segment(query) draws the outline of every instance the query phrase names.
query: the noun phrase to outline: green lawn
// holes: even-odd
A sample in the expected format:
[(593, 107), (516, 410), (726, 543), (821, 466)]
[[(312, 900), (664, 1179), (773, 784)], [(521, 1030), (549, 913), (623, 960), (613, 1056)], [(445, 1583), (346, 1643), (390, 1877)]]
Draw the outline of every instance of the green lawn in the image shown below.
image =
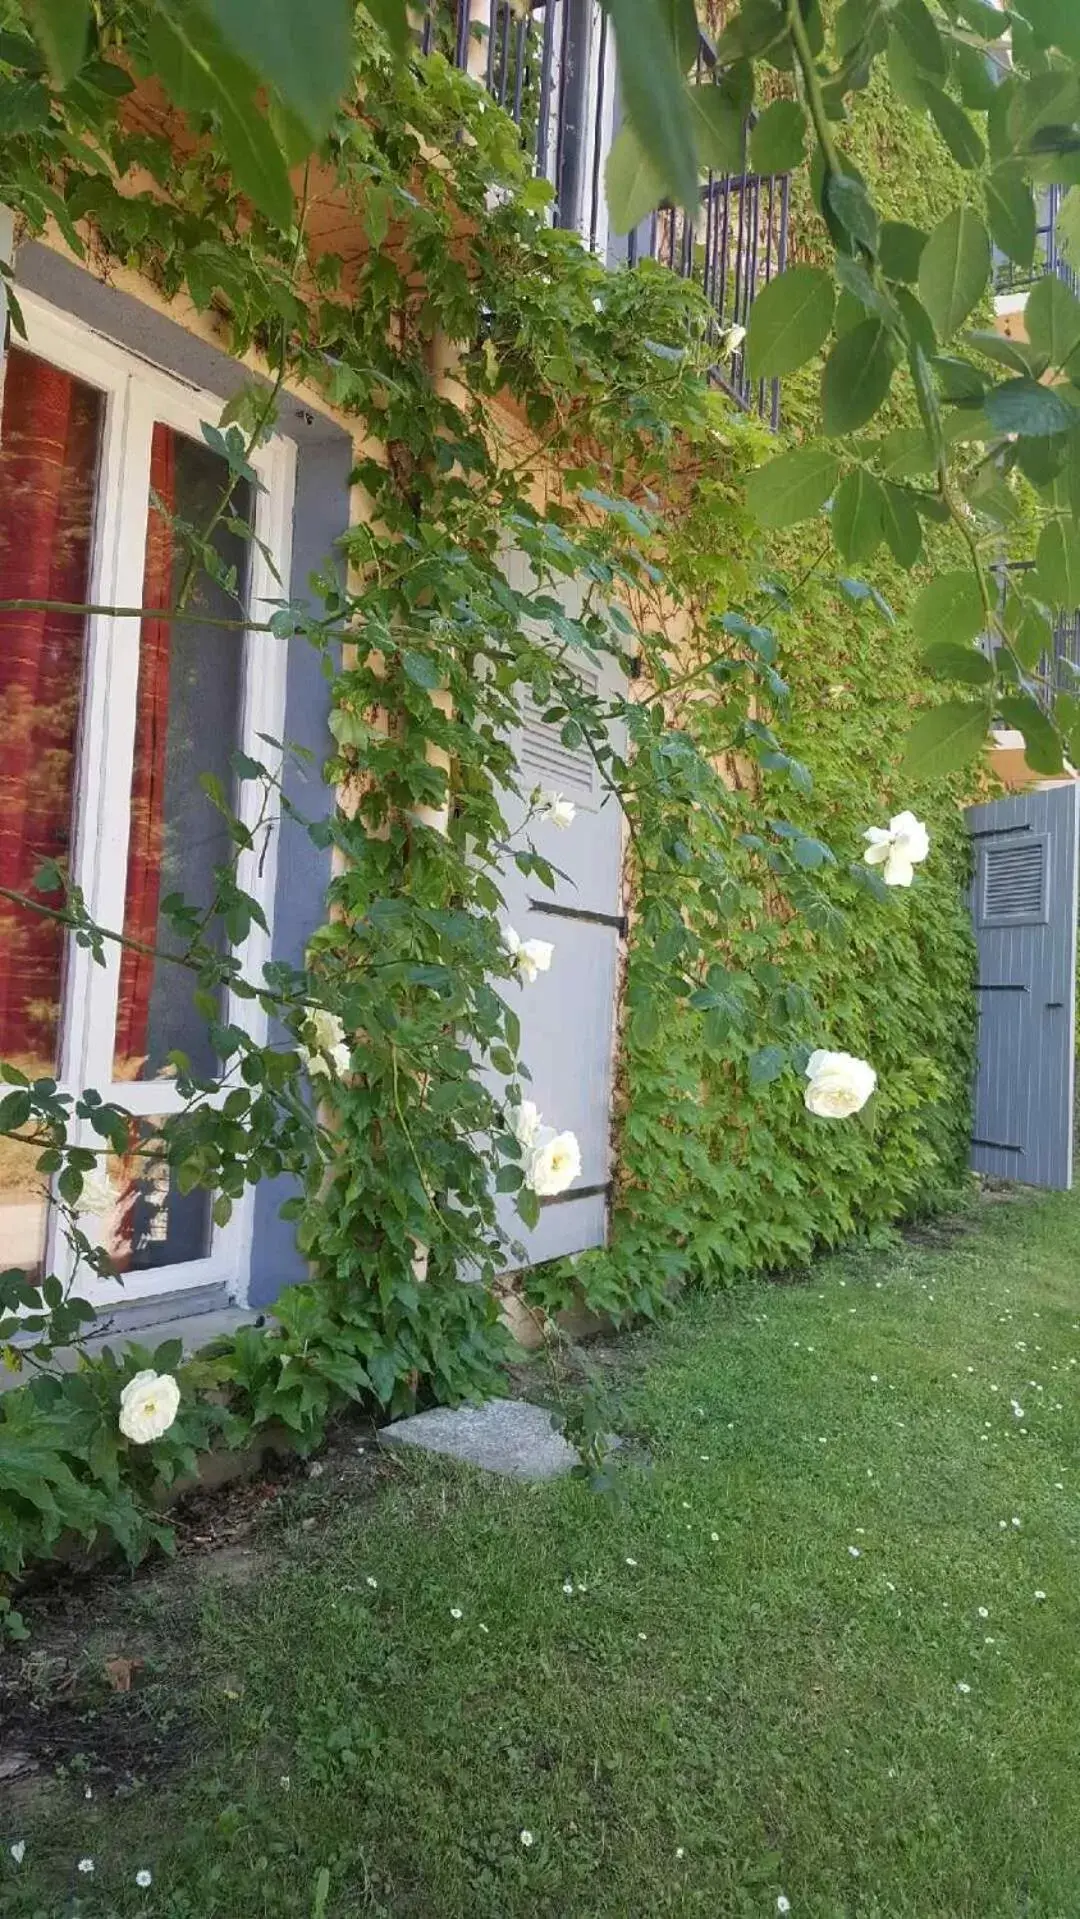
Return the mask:
[[(0, 1913), (17, 1918), (151, 1914), (176, 1919), (348, 1919), (366, 1913), (411, 1919), (773, 1914), (785, 1898), (795, 1919), (1072, 1919), (1080, 1912), (1080, 1409), (1080, 1203), (1030, 1200), (985, 1205), (955, 1239), (826, 1261), (803, 1283), (684, 1302), (665, 1330), (620, 1343), (617, 1362), (633, 1449), (613, 1502), (575, 1481), (528, 1488), (421, 1461), (365, 1468), (350, 1441), (293, 1490), (256, 1539), (255, 1578), (180, 1570), (74, 1598), (78, 1653), (56, 1654), (53, 1617), (22, 1675), (42, 1715), (74, 1714), (61, 1783), (0, 1801)], [(128, 1696), (106, 1692), (102, 1660), (133, 1651), (147, 1661)]]

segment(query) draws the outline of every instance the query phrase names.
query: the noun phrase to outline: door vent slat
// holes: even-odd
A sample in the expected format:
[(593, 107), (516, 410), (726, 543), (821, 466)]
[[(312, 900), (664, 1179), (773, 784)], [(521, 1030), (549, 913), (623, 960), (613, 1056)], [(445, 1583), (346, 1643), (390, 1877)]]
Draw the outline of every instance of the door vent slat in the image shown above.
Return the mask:
[(979, 922), (985, 926), (1004, 926), (1045, 922), (1047, 917), (1047, 843), (1044, 835), (1034, 835), (1029, 838), (1009, 844), (986, 845), (981, 852), (982, 878)]
[[(587, 744), (569, 748), (561, 738), (561, 722), (546, 723), (543, 717), (545, 709), (526, 691), (523, 698), (519, 758), (523, 770), (535, 776), (541, 784), (552, 787), (575, 800), (596, 800), (596, 766)], [(595, 695), (599, 682), (599, 675), (584, 668), (578, 668), (585, 692)]]

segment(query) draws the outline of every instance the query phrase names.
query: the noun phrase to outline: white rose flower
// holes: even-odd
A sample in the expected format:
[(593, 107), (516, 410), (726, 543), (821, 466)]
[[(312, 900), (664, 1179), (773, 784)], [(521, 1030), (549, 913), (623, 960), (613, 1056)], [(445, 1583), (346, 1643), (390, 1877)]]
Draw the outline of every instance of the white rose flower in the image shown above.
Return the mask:
[(537, 1105), (531, 1101), (523, 1101), (507, 1115), (509, 1128), (515, 1138), (522, 1147), (531, 1148), (536, 1144), (541, 1128), (541, 1116)]
[(338, 1015), (326, 1009), (312, 1007), (307, 1010), (300, 1032), (307, 1043), (300, 1043), (299, 1050), (304, 1065), (311, 1079), (321, 1075), (328, 1077), (342, 1077), (349, 1069), (351, 1061), (351, 1047), (346, 1038), (343, 1023)]
[(874, 1069), (865, 1061), (847, 1053), (818, 1050), (811, 1055), (806, 1067), (807, 1085), (804, 1096), (806, 1106), (811, 1113), (825, 1118), (844, 1118), (859, 1112), (875, 1090), (877, 1079)]
[(103, 1169), (97, 1168), (84, 1175), (82, 1189), (77, 1205), (79, 1213), (105, 1218), (111, 1213), (118, 1201), (118, 1194), (114, 1183)]
[(158, 1374), (149, 1369), (138, 1372), (124, 1387), (120, 1398), (119, 1427), (123, 1435), (135, 1444), (143, 1445), (160, 1438), (171, 1426), (176, 1418), (181, 1396), (176, 1379), (171, 1374)]
[(536, 939), (522, 940), (514, 928), (508, 925), (500, 932), (501, 943), (511, 958), (516, 972), (525, 983), (534, 983), (539, 973), (550, 969), (554, 948), (552, 943)]
[(525, 1182), (539, 1197), (552, 1197), (565, 1191), (580, 1174), (582, 1164), (579, 1144), (573, 1132), (556, 1133), (550, 1128), (541, 1128), (538, 1133), (526, 1168)]
[(930, 838), (925, 825), (909, 810), (892, 817), (888, 829), (872, 827), (866, 830), (864, 837), (868, 843), (863, 857), (866, 864), (883, 868), (881, 877), (886, 885), (908, 887), (913, 883), (915, 865), (925, 860), (929, 852)]
[(576, 808), (573, 802), (565, 798), (560, 792), (540, 790), (534, 797), (537, 817), (562, 830), (569, 828), (573, 823), (576, 816)]

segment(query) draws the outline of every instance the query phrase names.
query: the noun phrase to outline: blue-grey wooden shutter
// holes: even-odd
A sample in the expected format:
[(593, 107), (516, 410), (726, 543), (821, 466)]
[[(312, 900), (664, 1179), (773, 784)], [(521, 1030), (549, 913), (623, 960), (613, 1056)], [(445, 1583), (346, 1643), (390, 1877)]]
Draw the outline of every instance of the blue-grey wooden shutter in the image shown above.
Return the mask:
[(974, 852), (972, 910), (979, 960), (977, 990), (979, 1021), (972, 1157), (975, 1170), (1049, 1188), (1068, 1189), (1072, 1185), (1077, 931), (1078, 823), (1080, 819), (1080, 785), (1072, 783), (974, 807), (966, 814)]
[[(505, 860), (500, 881), (506, 904), (500, 921), (513, 926), (522, 938), (540, 938), (555, 944), (551, 969), (530, 985), (503, 987), (521, 1022), (521, 1057), (533, 1076), (528, 1091), (548, 1125), (576, 1133), (582, 1153), (582, 1175), (564, 1195), (542, 1202), (539, 1226), (527, 1233), (509, 1200), (500, 1201), (500, 1213), (507, 1230), (526, 1247), (529, 1264), (605, 1243), (611, 1165), (611, 1129), (617, 997), (624, 932), (622, 892), (622, 815), (618, 804), (603, 787), (587, 746), (564, 747), (558, 726), (544, 723), (542, 712), (527, 695), (514, 743), (523, 795), (535, 787), (557, 791), (576, 805), (576, 818), (569, 830), (535, 822), (528, 833), (539, 852), (564, 874), (552, 892)], [(587, 688), (607, 698), (625, 689), (617, 665), (590, 660), (582, 655), (574, 667)], [(525, 805), (509, 795), (504, 802), (509, 838), (518, 845)], [(515, 583), (522, 556), (511, 555), (506, 568)], [(571, 589), (563, 588), (560, 596), (570, 605)]]

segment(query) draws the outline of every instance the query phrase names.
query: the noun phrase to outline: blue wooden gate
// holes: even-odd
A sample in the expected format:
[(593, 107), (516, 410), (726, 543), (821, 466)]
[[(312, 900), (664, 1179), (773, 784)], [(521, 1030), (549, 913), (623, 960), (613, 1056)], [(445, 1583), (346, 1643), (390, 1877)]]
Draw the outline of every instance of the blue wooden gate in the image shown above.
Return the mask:
[(967, 817), (974, 853), (972, 912), (977, 945), (979, 1022), (972, 1158), (974, 1170), (1056, 1190), (1072, 1187), (1073, 1151), (1079, 784), (1072, 783), (970, 808)]

